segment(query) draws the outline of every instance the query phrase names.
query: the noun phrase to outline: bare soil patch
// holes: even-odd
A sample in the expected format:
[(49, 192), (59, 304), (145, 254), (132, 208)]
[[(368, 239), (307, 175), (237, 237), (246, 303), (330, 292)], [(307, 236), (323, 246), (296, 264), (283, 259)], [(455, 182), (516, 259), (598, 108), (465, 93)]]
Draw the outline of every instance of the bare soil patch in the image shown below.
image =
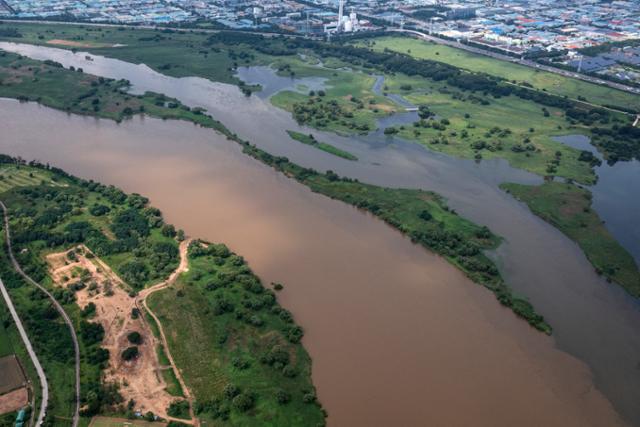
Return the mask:
[(20, 363), (15, 355), (11, 355), (1, 358), (0, 359), (0, 394), (2, 394), (10, 392), (25, 385), (26, 379)]
[(22, 408), (28, 404), (28, 399), (29, 395), (26, 387), (22, 387), (18, 389), (2, 395), (0, 397), (0, 415), (10, 413), (18, 410)]
[[(142, 307), (137, 306), (135, 298), (129, 296), (129, 287), (103, 262), (92, 254), (85, 246), (81, 245), (69, 251), (51, 254), (47, 256), (51, 276), (56, 285), (65, 287), (76, 286), (80, 282), (86, 286), (76, 292), (77, 303), (83, 309), (91, 303), (96, 305), (95, 316), (91, 320), (102, 324), (105, 334), (102, 346), (109, 351), (109, 363), (105, 371), (103, 381), (120, 385), (120, 392), (126, 401), (133, 399), (136, 403), (135, 409), (144, 413), (150, 411), (162, 417), (167, 417), (166, 411), (170, 403), (177, 399), (166, 392), (166, 385), (160, 372), (161, 367), (155, 349), (158, 343), (144, 317)], [(139, 356), (129, 361), (123, 360), (122, 354), (125, 349), (134, 345), (138, 346)], [(136, 345), (129, 342), (127, 336), (132, 332), (138, 332), (142, 338), (142, 342)], [(132, 312), (135, 307), (141, 312), (134, 320)]]
[(108, 47), (112, 46), (107, 44), (91, 43), (83, 42), (68, 40), (60, 39), (52, 39), (45, 42), (48, 44), (65, 46), (72, 47), (87, 48)]

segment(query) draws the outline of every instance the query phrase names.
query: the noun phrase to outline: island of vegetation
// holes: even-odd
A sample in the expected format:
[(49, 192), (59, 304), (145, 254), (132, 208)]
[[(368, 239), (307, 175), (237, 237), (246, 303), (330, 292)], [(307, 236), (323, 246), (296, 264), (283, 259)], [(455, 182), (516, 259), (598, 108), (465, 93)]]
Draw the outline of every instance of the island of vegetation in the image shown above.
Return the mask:
[(528, 205), (531, 211), (546, 221), (554, 225), (573, 240), (577, 242), (596, 269), (597, 273), (621, 285), (633, 296), (640, 297), (640, 273), (634, 259), (615, 239), (605, 227), (597, 214), (591, 209), (591, 192), (574, 184), (549, 181), (540, 186), (532, 186), (510, 183), (501, 184), (501, 187)]
[[(289, 312), (279, 306), (273, 290), (265, 288), (243, 259), (222, 245), (186, 239), (183, 232), (165, 223), (159, 210), (150, 206), (143, 196), (125, 193), (116, 188), (73, 177), (57, 168), (0, 155), (0, 199), (8, 206), (13, 252), (25, 273), (50, 291), (72, 320), (80, 342), (81, 364), (81, 423), (86, 426), (91, 416), (99, 415), (169, 421), (176, 426), (182, 421), (193, 423), (192, 416), (219, 425), (264, 425), (268, 423), (308, 426), (324, 425), (325, 414), (317, 400), (311, 378), (310, 359), (300, 342), (303, 332)], [(0, 252), (0, 272), (48, 377), (50, 395), (45, 426), (67, 425), (75, 407), (74, 359), (70, 333), (47, 297), (17, 273), (4, 250)], [(1, 305), (0, 351), (7, 352), (7, 347), (15, 342), (15, 328)], [(28, 363), (27, 372), (37, 393), (37, 379)], [(13, 350), (25, 363), (24, 350)]]
[(312, 146), (318, 149), (334, 155), (345, 159), (355, 161), (359, 159), (356, 156), (346, 151), (324, 142), (317, 141), (315, 137), (311, 134), (305, 134), (291, 130), (287, 130), (287, 132), (291, 138), (304, 144)]
[[(149, 102), (156, 108), (144, 108), (144, 113), (152, 116), (189, 120), (206, 127), (215, 129), (241, 145), (246, 153), (294, 178), (317, 192), (367, 210), (384, 220), (427, 248), (442, 255), (476, 282), (493, 291), (500, 302), (507, 306), (537, 329), (546, 333), (551, 333), (551, 327), (524, 297), (515, 295), (504, 282), (496, 266), (483, 252), (497, 248), (499, 239), (488, 230), (461, 218), (447, 207), (443, 199), (435, 194), (417, 190), (391, 189), (369, 185), (338, 176), (330, 171), (322, 173), (293, 164), (286, 158), (273, 156), (242, 140), (205, 112), (182, 105), (179, 101), (155, 94), (149, 94), (134, 96), (120, 90), (108, 92), (110, 96), (122, 98), (113, 102), (116, 107), (122, 108), (115, 117), (129, 117), (124, 112), (126, 102), (134, 103)], [(84, 114), (113, 119), (113, 112), (102, 109), (94, 110), (87, 107), (96, 99), (100, 101), (101, 93), (97, 92), (88, 97), (82, 97), (83, 91), (76, 86), (85, 87), (95, 80), (99, 86), (116, 85), (114, 81), (91, 76), (83, 73), (78, 79), (69, 78), (67, 74), (77, 75), (77, 70), (71, 71), (54, 64), (43, 64), (40, 72), (59, 79), (67, 85), (68, 92), (81, 94), (74, 99), (62, 98), (63, 92), (58, 92), (60, 99), (51, 99), (39, 96), (39, 92), (56, 83), (50, 83), (39, 88), (33, 86), (32, 78), (28, 73), (0, 86), (0, 96), (9, 96), (22, 99), (39, 100), (46, 105)], [(34, 61), (8, 54), (3, 58), (11, 63), (10, 70), (22, 67), (35, 69)], [(0, 75), (10, 71), (0, 68)], [(160, 98), (163, 102), (151, 102)]]

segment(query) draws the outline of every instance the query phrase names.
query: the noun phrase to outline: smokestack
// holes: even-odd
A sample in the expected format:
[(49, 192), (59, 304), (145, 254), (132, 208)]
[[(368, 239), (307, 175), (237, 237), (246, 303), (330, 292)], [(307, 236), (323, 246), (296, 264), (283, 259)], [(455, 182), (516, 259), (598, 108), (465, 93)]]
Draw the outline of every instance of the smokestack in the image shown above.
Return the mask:
[(344, 4), (345, 0), (339, 0), (339, 6), (338, 19), (338, 23), (337, 30), (340, 31), (343, 25), (343, 20)]

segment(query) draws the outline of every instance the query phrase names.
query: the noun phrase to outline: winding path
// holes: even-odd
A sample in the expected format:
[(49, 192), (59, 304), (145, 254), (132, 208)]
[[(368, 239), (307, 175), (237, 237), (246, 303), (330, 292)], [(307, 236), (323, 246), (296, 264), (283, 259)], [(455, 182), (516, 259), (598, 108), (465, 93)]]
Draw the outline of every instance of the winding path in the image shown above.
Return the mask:
[[(79, 346), (77, 336), (72, 322), (65, 310), (48, 290), (39, 284), (24, 272), (14, 256), (12, 246), (9, 224), (8, 210), (4, 203), (0, 200), (0, 206), (3, 210), (6, 241), (8, 253), (12, 264), (14, 268), (25, 280), (45, 293), (52, 303), (67, 325), (70, 331), (73, 343), (75, 354), (75, 380), (76, 384), (75, 389), (75, 408), (72, 423), (72, 427), (77, 427), (79, 422), (80, 394), (80, 357)], [(38, 419), (37, 426), (41, 425), (46, 409), (46, 403), (48, 400), (48, 387), (43, 370), (41, 375), (42, 366), (38, 362), (36, 369), (41, 380), (41, 383), (44, 377), (44, 384), (47, 385), (47, 392), (45, 397), (45, 388), (43, 385), (43, 395), (41, 409)], [(3, 295), (6, 291), (2, 285)], [(25, 334), (22, 340), (28, 339)], [(30, 343), (27, 348), (29, 352), (30, 347)], [(34, 352), (32, 359), (36, 356)], [(31, 348), (30, 357), (33, 350)], [(23, 328), (20, 335), (24, 332)], [(39, 371), (38, 366), (41, 366)]]
[(180, 257), (180, 264), (166, 280), (141, 291), (136, 298), (136, 305), (139, 310), (141, 305), (147, 311), (157, 324), (164, 350), (176, 377), (182, 389), (189, 404), (190, 421), (168, 417), (168, 419), (184, 423), (187, 422), (195, 426), (199, 426), (199, 421), (195, 415), (194, 406), (194, 399), (181, 374), (171, 354), (170, 350), (162, 324), (157, 316), (147, 305), (147, 299), (149, 295), (173, 285), (181, 273), (188, 271), (188, 247), (193, 239), (187, 239), (181, 242), (179, 249)]

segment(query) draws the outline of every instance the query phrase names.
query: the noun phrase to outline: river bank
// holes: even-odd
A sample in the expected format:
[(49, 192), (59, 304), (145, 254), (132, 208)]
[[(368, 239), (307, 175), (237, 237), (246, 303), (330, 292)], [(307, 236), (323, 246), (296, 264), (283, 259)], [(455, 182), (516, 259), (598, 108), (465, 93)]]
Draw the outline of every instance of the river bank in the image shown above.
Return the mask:
[[(174, 79), (159, 74), (142, 65), (135, 65), (96, 56), (92, 62), (83, 61), (83, 54), (47, 48), (20, 46), (20, 52), (41, 59), (54, 59), (68, 66), (83, 64), (85, 71), (109, 77), (130, 79), (138, 93), (150, 90), (176, 97), (189, 106), (205, 108), (234, 132), (274, 155), (287, 157), (297, 164), (319, 170), (332, 170), (340, 175), (383, 186), (430, 189), (445, 196), (456, 211), (477, 223), (487, 226), (506, 239), (495, 255), (504, 276), (517, 292), (528, 297), (531, 301), (555, 327), (557, 346), (587, 362), (594, 372), (596, 384), (632, 417), (638, 410), (632, 398), (640, 384), (636, 368), (640, 342), (637, 331), (639, 322), (637, 304), (599, 279), (578, 247), (552, 227), (532, 215), (524, 205), (516, 202), (497, 187), (501, 182), (542, 183), (539, 178), (509, 167), (506, 162), (495, 159), (478, 163), (448, 157), (431, 152), (413, 144), (390, 138), (344, 138), (298, 126), (286, 112), (275, 109), (262, 99), (254, 96), (247, 98), (235, 87), (208, 82), (197, 78)], [(356, 162), (344, 160), (290, 140), (285, 130), (313, 133), (317, 138), (349, 151), (360, 159)]]
[[(34, 105), (1, 100), (0, 117), (8, 126), (5, 135), (21, 135), (2, 139), (2, 150), (28, 158), (47, 159), (71, 172), (145, 194), (164, 212), (167, 221), (184, 228), (189, 235), (199, 235), (213, 241), (224, 241), (247, 258), (253, 270), (265, 281), (286, 284), (278, 298), (307, 331), (303, 342), (313, 359), (313, 377), (321, 403), (329, 410), (329, 425), (366, 425), (398, 422), (409, 426), (419, 422), (502, 425), (531, 421), (531, 425), (610, 425), (617, 421), (588, 380), (588, 370), (574, 359), (553, 348), (553, 342), (505, 312), (486, 291), (474, 285), (442, 259), (420, 249), (383, 223), (342, 203), (322, 197), (241, 153), (240, 147), (204, 129), (184, 123), (137, 118), (121, 124), (69, 115)], [(464, 378), (452, 382), (452, 372), (465, 372)], [(65, 131), (52, 135), (46, 130), (55, 125)], [(395, 399), (397, 390), (402, 390), (403, 400)], [(535, 410), (542, 404), (547, 411)]]

